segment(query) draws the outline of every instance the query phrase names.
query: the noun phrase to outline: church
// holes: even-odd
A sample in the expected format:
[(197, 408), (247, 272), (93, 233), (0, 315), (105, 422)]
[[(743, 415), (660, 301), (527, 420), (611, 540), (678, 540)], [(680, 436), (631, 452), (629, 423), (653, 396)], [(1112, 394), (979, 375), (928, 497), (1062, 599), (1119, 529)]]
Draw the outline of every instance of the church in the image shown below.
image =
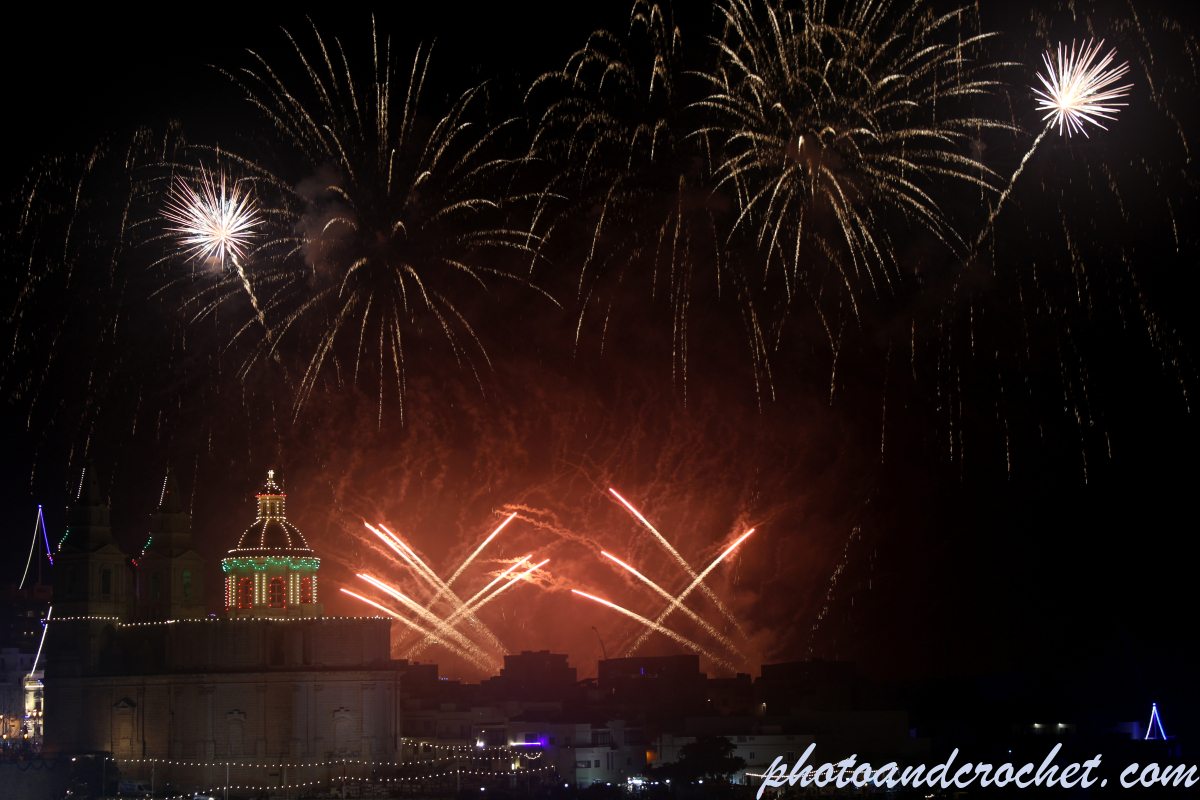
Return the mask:
[(45, 643), (45, 749), (67, 753), (110, 752), (124, 777), (155, 782), (159, 790), (196, 791), (229, 785), (266, 789), (317, 784), (343, 776), (343, 759), (353, 759), (350, 774), (397, 761), (401, 730), (400, 681), (405, 665), (390, 658), (390, 618), (323, 616), (319, 558), (286, 515), (286, 496), (269, 472), (257, 496), (257, 515), (221, 564), (225, 606), (215, 615), (204, 608), (205, 563), (193, 546), (190, 514), (185, 510), (174, 476), (169, 474), (143, 550), (131, 558), (117, 547), (95, 473), (90, 468), (85, 474), (54, 560), (54, 603)]

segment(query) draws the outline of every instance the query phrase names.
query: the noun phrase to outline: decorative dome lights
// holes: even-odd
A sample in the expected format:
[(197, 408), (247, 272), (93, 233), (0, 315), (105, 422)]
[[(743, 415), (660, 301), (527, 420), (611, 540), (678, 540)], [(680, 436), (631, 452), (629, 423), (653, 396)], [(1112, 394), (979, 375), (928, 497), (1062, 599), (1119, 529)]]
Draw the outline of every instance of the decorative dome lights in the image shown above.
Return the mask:
[(309, 547), (302, 533), (286, 519), (286, 496), (274, 480), (274, 470), (269, 470), (263, 487), (257, 495), (258, 509), (256, 520), (242, 535), (236, 547), (229, 551), (230, 556), (221, 561), (225, 577), (225, 602), (227, 614), (232, 617), (252, 617), (285, 618), (322, 616), (323, 607), (318, 601), (318, 573), (320, 561)]

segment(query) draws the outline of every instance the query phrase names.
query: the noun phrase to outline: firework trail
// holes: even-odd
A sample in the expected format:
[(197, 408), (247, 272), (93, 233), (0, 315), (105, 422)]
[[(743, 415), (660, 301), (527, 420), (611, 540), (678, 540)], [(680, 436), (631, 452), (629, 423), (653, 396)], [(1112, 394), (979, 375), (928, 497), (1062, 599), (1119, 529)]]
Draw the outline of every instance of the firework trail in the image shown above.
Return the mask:
[(435, 633), (425, 629), (394, 611), (361, 595), (341, 587), (342, 592), (370, 605), (384, 612), (413, 629), (426, 636), (432, 643), (442, 646), (452, 653), (467, 661), (475, 663), (473, 655), (451, 643), (445, 640), (445, 637), (437, 637)]
[(703, 655), (715, 663), (732, 670), (737, 668), (721, 657), (706, 650), (702, 647), (663, 625), (643, 617), (629, 610), (603, 599), (572, 588), (571, 592), (607, 606), (639, 622), (649, 630), (659, 632), (697, 653)]
[[(466, 612), (461, 600), (416, 554), (403, 541), (384, 526), (380, 525), (378, 529), (364, 522), (365, 525), (403, 557), (413, 568), (416, 573), (428, 583), (438, 597), (444, 598), (454, 610)], [(480, 633), (496, 647), (503, 650), (504, 646), (498, 637), (483, 623), (477, 621)]]
[(452, 575), (447, 582), (447, 586), (451, 586), (457, 578), (475, 559), (491, 540), (497, 536), (518, 514), (514, 512), (489, 535), (463, 563)]
[[(548, 563), (549, 559), (545, 559), (514, 578), (474, 605), (467, 605), (456, 611), (446, 619), (446, 624), (452, 624), (463, 616), (468, 616), (472, 622), (479, 624), (477, 619), (473, 614), (505, 590), (515, 585), (538, 569)], [(472, 598), (472, 601), (514, 569), (524, 563), (529, 558), (528, 556), (508, 569)], [(418, 643), (411, 648), (408, 654), (410, 657), (420, 652), (431, 642), (427, 640)]]
[[(698, 586), (703, 586), (703, 580), (724, 558), (753, 533), (755, 529), (750, 529), (732, 544), (713, 561), (705, 570), (695, 577), (692, 583), (679, 595), (671, 600), (671, 604), (659, 616), (655, 622), (659, 624), (676, 608), (680, 607), (684, 599)], [(625, 653), (631, 654), (649, 637), (649, 630), (642, 633)]]
[(167, 230), (179, 235), (188, 258), (202, 261), (215, 260), (223, 269), (227, 257), (239, 275), (259, 322), (270, 335), (262, 310), (240, 261), (255, 235), (254, 231), (263, 221), (248, 193), (244, 194), (237, 184), (227, 191), (225, 174), (220, 175), (219, 185), (202, 167), (200, 171), (200, 192), (179, 176), (162, 216), (177, 226)]
[(1043, 118), (1046, 124), (1014, 172), (974, 245), (976, 251), (992, 229), (993, 223), (1026, 165), (1046, 135), (1057, 125), (1060, 136), (1065, 132), (1068, 137), (1077, 132), (1087, 137), (1086, 124), (1092, 124), (1107, 130), (1102, 120), (1114, 120), (1118, 109), (1127, 104), (1114, 102), (1127, 96), (1132, 84), (1116, 87), (1112, 86), (1128, 73), (1128, 62), (1109, 68), (1116, 55), (1115, 48), (1098, 60), (1104, 41), (1086, 43), (1077, 50), (1074, 42), (1069, 52), (1065, 52), (1062, 44), (1058, 44), (1057, 57), (1053, 59), (1050, 52), (1044, 53), (1045, 74), (1036, 74), (1043, 88), (1032, 88), (1038, 100), (1037, 110), (1047, 112)]
[(662, 534), (655, 529), (643, 515), (614, 490), (610, 488), (610, 492), (639, 520), (652, 532), (663, 546), (695, 581), (699, 582), (699, 587), (704, 594), (712, 600), (724, 618), (733, 625), (743, 637), (748, 637), (740, 623), (728, 608), (721, 601), (712, 589), (707, 586), (679, 553), (665, 538)]
[[(522, 558), (503, 571), (478, 592), (457, 609), (445, 620), (447, 624), (455, 624), (461, 617), (471, 615), (474, 609), (472, 604), (506, 576), (529, 560), (531, 554)], [(422, 651), (425, 647), (433, 642), (432, 638), (427, 639), (417, 643), (410, 650), (408, 655), (412, 656)], [(472, 621), (479, 622), (472, 617)]]
[(499, 588), (473, 606), (468, 609), (466, 613), (473, 613), (488, 603), (505, 590), (517, 584), (547, 563), (550, 559), (545, 559), (531, 567), (523, 573)]
[(422, 606), (380, 580), (366, 574), (358, 573), (358, 577), (395, 598), (420, 616), (428, 621), (446, 636), (451, 638), (473, 654), (472, 662), (484, 669), (490, 668), (495, 669), (499, 665), (498, 661), (487, 653), (477, 644), (433, 613), (425, 610)]
[[(445, 583), (447, 590), (461, 574), (475, 559), (491, 540), (497, 535), (516, 517), (516, 513), (514, 512), (490, 534), (460, 566)], [(427, 603), (426, 608), (432, 607), (444, 594), (444, 590), (439, 589), (432, 600)]]
[[(744, 660), (745, 656), (729, 639), (721, 634), (709, 623), (683, 604), (679, 604), (678, 608), (730, 651)], [(606, 552), (602, 551), (603, 556), (610, 559), (634, 575), (670, 603), (674, 603), (675, 597), (631, 566), (627, 564)]]

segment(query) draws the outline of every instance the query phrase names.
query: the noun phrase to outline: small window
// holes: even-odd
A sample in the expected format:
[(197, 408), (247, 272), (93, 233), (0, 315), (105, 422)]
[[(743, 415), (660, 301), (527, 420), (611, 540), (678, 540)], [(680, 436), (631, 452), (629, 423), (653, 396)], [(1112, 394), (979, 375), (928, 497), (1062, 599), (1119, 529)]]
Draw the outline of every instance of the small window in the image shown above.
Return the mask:
[(251, 609), (253, 605), (254, 590), (253, 579), (249, 577), (243, 577), (238, 580), (237, 587), (237, 609)]
[(106, 597), (112, 594), (112, 573), (110, 568), (106, 566), (101, 570), (101, 594)]
[(286, 585), (283, 577), (275, 577), (270, 580), (269, 584), (268, 601), (271, 608), (282, 608), (286, 606), (285, 595), (286, 597)]
[(160, 596), (160, 576), (158, 572), (153, 572), (150, 577), (150, 593), (151, 599), (158, 599)]
[(192, 577), (190, 571), (184, 571), (182, 574), (182, 596), (185, 600), (191, 597), (192, 587)]
[(788, 751), (786, 754), (786, 763), (790, 764), (794, 764), (796, 760), (796, 755), (795, 751)]
[(310, 604), (314, 602), (313, 595), (313, 578), (310, 576), (305, 576), (301, 579), (300, 586), (300, 602), (303, 604)]
[(749, 753), (749, 759), (753, 760), (756, 756), (755, 751), (754, 753), (753, 751)]
[(631, 757), (627, 757), (626, 761), (626, 765), (631, 767), (633, 762), (632, 757)]
[(597, 758), (595, 761), (594, 759), (594, 766), (595, 768), (599, 768), (600, 764), (600, 762)]

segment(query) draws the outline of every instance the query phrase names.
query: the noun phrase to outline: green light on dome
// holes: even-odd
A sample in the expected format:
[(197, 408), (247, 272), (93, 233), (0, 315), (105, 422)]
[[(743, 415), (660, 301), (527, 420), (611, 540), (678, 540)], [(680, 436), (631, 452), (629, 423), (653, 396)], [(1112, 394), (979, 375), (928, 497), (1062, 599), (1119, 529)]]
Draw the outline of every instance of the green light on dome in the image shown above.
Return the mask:
[(320, 559), (316, 557), (269, 556), (254, 558), (226, 558), (221, 561), (223, 572), (253, 570), (260, 571), (283, 568), (294, 570), (317, 570), (320, 565)]

